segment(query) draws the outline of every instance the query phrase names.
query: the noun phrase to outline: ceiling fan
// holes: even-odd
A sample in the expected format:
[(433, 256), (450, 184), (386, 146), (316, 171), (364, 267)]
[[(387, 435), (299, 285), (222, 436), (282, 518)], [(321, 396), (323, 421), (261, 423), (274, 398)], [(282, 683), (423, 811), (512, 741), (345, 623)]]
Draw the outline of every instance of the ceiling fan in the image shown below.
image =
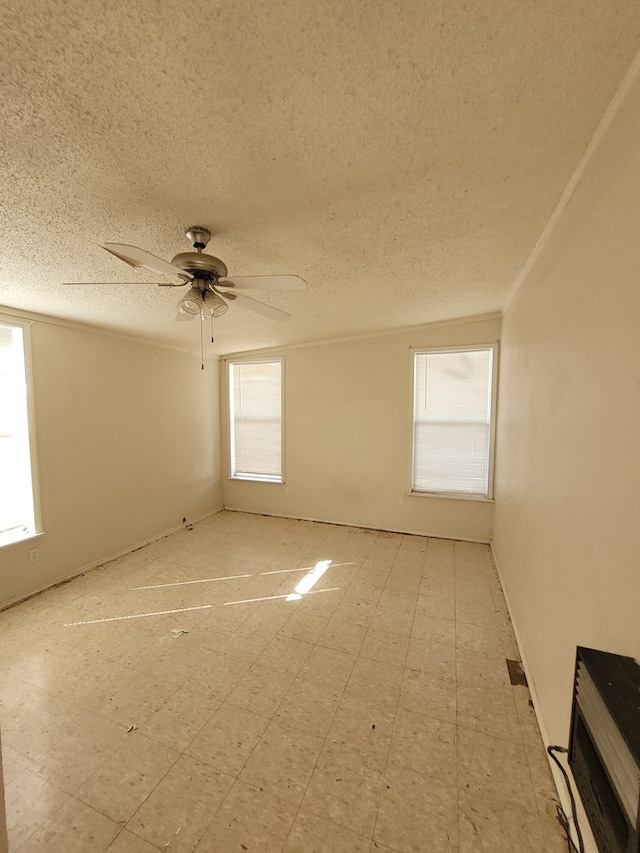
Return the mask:
[[(265, 289), (300, 290), (306, 288), (306, 283), (301, 277), (294, 275), (269, 275), (229, 277), (227, 267), (221, 259), (203, 253), (212, 236), (209, 230), (198, 225), (187, 229), (185, 235), (195, 251), (179, 253), (169, 263), (143, 249), (125, 244), (106, 243), (101, 247), (130, 266), (160, 273), (180, 280), (171, 282), (156, 282), (159, 287), (182, 287), (190, 284), (190, 289), (177, 303), (176, 320), (191, 320), (198, 316), (203, 320), (221, 316), (229, 309), (229, 301), (274, 320), (287, 320), (291, 315), (286, 312), (235, 291), (244, 289), (257, 290)], [(66, 282), (69, 285), (82, 284)]]

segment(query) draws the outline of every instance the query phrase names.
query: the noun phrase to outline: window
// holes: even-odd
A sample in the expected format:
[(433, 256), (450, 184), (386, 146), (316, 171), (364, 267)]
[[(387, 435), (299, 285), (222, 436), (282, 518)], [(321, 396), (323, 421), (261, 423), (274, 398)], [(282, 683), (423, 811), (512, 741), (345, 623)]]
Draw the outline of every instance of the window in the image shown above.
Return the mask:
[(230, 462), (231, 478), (283, 483), (282, 444), (282, 385), (283, 363), (282, 358), (265, 361), (241, 361), (229, 363)]
[(477, 498), (491, 498), (493, 397), (496, 345), (481, 347), (423, 351), (414, 353), (414, 398), (412, 491), (416, 492)]
[(26, 354), (29, 328), (28, 324), (0, 317), (0, 546), (36, 534), (36, 513), (32, 467), (29, 414), (30, 403)]

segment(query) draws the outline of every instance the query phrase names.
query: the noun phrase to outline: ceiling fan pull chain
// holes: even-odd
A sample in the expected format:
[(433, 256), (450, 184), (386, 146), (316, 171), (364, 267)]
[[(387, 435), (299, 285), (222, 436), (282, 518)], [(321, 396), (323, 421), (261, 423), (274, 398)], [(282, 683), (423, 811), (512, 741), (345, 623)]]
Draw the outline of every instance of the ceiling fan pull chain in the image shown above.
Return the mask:
[(214, 316), (215, 315), (211, 314), (211, 341), (212, 345), (215, 341), (214, 340)]
[(201, 349), (201, 369), (204, 370), (204, 349), (203, 328), (203, 324), (204, 320), (202, 312), (200, 314), (200, 327)]

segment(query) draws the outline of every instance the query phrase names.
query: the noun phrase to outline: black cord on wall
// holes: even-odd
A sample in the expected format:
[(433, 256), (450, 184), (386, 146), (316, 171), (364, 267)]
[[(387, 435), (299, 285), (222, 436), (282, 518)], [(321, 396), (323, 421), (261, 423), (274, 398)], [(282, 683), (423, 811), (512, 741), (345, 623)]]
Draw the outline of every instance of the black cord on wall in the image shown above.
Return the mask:
[(576, 805), (569, 778), (564, 768), (554, 753), (567, 754), (568, 750), (562, 746), (547, 746), (547, 752), (562, 773), (569, 796), (571, 805), (572, 815), (578, 841), (578, 848), (574, 843), (571, 837), (571, 834), (569, 821), (563, 809), (558, 807), (560, 821), (567, 835), (569, 853), (584, 853), (584, 844), (582, 834), (578, 822)]

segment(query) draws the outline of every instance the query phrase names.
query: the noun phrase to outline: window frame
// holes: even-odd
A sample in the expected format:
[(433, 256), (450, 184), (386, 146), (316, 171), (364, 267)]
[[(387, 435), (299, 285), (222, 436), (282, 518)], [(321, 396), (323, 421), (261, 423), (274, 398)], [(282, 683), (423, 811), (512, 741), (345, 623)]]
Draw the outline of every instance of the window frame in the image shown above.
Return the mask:
[[(465, 345), (425, 347), (411, 347), (411, 446), (408, 496), (421, 497), (472, 501), (493, 503), (496, 435), (499, 346), (498, 341)], [(477, 352), (483, 350), (492, 350), (492, 360), (490, 376), (491, 384), (489, 435), (488, 448), (487, 495), (462, 492), (417, 490), (414, 486), (415, 442), (415, 434), (416, 418), (415, 414), (416, 396), (416, 356), (434, 354), (450, 354), (462, 352)]]
[[(236, 481), (256, 482), (280, 485), (285, 484), (285, 356), (269, 356), (257, 357), (227, 359), (226, 382), (227, 399), (228, 461), (228, 479)], [(233, 369), (235, 364), (273, 364), (280, 363), (280, 428), (281, 450), (281, 472), (280, 476), (245, 473), (238, 474), (234, 472), (235, 453), (234, 440), (234, 423), (233, 414), (234, 410), (233, 375)]]
[(22, 332), (22, 341), (26, 394), (26, 415), (28, 435), (31, 488), (33, 517), (33, 529), (26, 532), (16, 530), (14, 534), (6, 537), (0, 536), (0, 549), (41, 536), (43, 531), (42, 526), (36, 433), (34, 388), (32, 362), (32, 342), (31, 333), (32, 321), (8, 314), (0, 312), (0, 325), (9, 327), (20, 328)]

